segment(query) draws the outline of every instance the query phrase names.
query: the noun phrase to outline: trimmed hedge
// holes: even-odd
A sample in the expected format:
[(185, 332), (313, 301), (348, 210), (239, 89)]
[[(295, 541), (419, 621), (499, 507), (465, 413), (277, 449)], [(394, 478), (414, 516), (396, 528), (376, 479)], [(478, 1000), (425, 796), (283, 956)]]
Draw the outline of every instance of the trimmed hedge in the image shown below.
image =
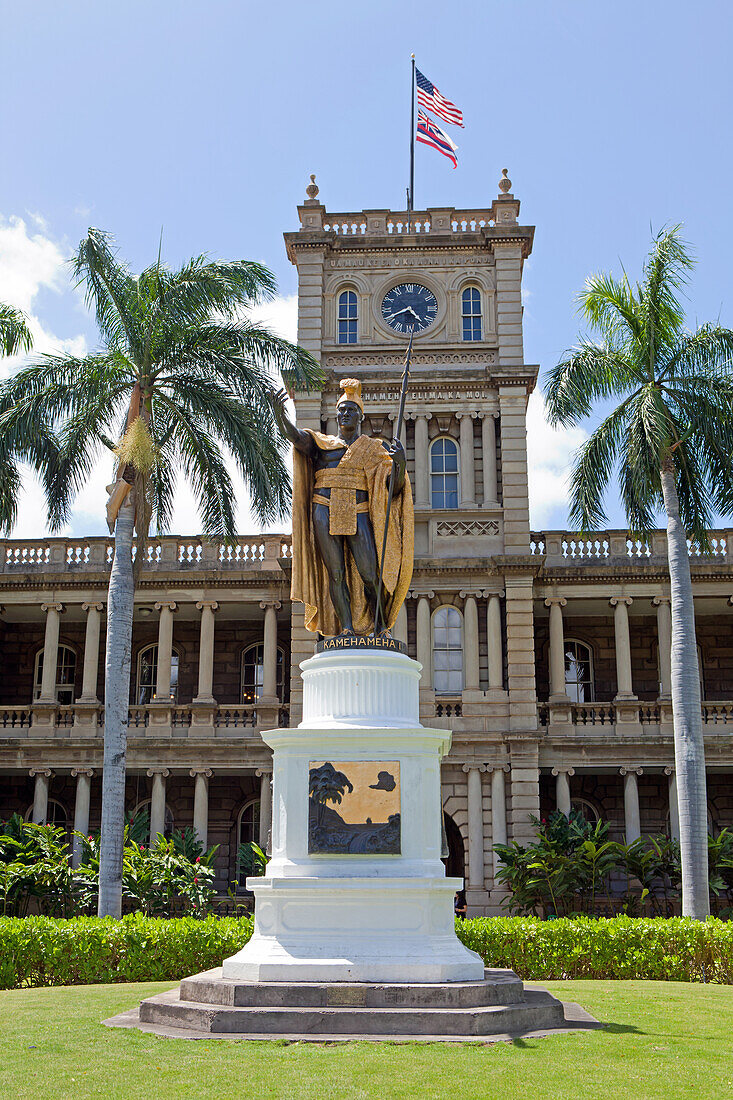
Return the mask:
[[(584, 917), (543, 921), (536, 918), (497, 917), (457, 922), (457, 933), (466, 946), (480, 953), (488, 967), (513, 968), (525, 981), (573, 978), (699, 981), (733, 984), (733, 923), (710, 919), (705, 923), (683, 918), (636, 919), (627, 917), (597, 920)], [(238, 951), (252, 935), (253, 918), (159, 919), (133, 914), (119, 921), (86, 916), (63, 921), (44, 917), (0, 918), (0, 988), (175, 980), (220, 965), (222, 960)]]
[(644, 919), (625, 917), (596, 919), (580, 916), (545, 921), (535, 918), (480, 918), (458, 923), (457, 932), (463, 943), (480, 954), (488, 967), (511, 968), (525, 980), (555, 980), (577, 978), (608, 979), (640, 979), (733, 984), (733, 923), (712, 918), (702, 922), (686, 918), (662, 918)]

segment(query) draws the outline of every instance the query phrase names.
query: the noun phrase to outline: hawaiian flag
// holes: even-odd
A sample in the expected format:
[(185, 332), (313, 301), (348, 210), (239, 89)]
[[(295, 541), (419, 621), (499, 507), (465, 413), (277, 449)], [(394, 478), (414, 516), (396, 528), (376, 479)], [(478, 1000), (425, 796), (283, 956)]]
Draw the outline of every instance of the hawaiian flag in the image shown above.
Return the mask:
[(444, 131), (439, 128), (423, 111), (418, 110), (418, 118), (416, 140), (432, 147), (450, 159), (455, 169), (457, 166), (457, 147)]
[(420, 71), (416, 69), (417, 94), (418, 102), (421, 106), (431, 111), (450, 124), (464, 127), (462, 111), (455, 104), (443, 97), (434, 84), (425, 77)]

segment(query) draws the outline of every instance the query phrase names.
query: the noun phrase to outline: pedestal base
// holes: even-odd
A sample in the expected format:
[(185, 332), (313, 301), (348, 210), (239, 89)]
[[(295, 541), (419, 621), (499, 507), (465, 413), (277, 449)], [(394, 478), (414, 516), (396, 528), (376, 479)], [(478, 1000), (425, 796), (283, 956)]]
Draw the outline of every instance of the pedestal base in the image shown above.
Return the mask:
[(457, 940), (453, 925), (453, 897), (462, 884), (461, 879), (378, 877), (373, 878), (291, 878), (247, 881), (256, 894), (256, 930), (246, 947), (223, 963), (222, 977), (241, 981), (362, 982), (391, 982), (430, 983), (481, 980), (484, 968), (483, 960)]

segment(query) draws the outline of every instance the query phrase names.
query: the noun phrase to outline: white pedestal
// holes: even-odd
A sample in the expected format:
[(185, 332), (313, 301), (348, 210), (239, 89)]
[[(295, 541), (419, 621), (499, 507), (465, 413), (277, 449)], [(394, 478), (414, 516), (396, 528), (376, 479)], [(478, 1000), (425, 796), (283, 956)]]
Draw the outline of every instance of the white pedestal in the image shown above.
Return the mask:
[[(397, 652), (328, 653), (304, 661), (304, 716), (300, 728), (268, 731), (262, 737), (273, 748), (273, 781), (272, 854), (265, 877), (247, 879), (255, 895), (255, 931), (248, 945), (223, 964), (223, 978), (252, 981), (440, 982), (482, 980), (484, 961), (461, 944), (454, 932), (453, 897), (463, 882), (446, 878), (441, 860), (441, 823), (440, 762), (450, 745), (450, 731), (420, 727), (417, 711), (420, 664)], [(357, 764), (384, 765), (384, 774), (396, 782), (400, 838), (398, 851), (391, 854), (309, 851), (309, 775), (312, 765), (329, 762), (346, 775), (362, 774)], [(376, 699), (388, 713), (389, 725), (374, 709)], [(344, 809), (334, 801), (328, 810)]]

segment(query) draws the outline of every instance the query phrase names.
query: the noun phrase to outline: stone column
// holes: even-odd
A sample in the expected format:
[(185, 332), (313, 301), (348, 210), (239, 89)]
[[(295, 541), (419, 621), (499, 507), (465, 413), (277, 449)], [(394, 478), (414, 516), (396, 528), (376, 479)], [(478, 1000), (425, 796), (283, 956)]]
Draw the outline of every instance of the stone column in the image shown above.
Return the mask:
[(338, 422), (335, 417), (327, 418), (326, 430), (328, 435), (337, 436), (338, 432)]
[(415, 506), (419, 508), (428, 508), (430, 504), (429, 452), (428, 420), (431, 414), (418, 414), (415, 419), (415, 450), (414, 454), (415, 466)]
[(483, 507), (498, 507), (497, 499), (498, 495), (496, 449), (496, 436), (495, 413), (482, 413), (482, 458), (483, 480)]
[(564, 631), (562, 609), (568, 603), (564, 597), (550, 597), (545, 600), (545, 604), (549, 609), (549, 647), (550, 701), (565, 703), (569, 701), (566, 691), (565, 672)]
[(665, 767), (664, 771), (668, 778), (668, 789), (670, 824), (670, 838), (678, 842), (680, 838), (679, 813), (676, 774), (674, 768), (670, 767)]
[(57, 671), (60, 616), (64, 609), (63, 605), (59, 603), (49, 603), (40, 605), (46, 616), (41, 691), (38, 703), (56, 704), (56, 675)]
[[(76, 768), (71, 771), (71, 776), (76, 778), (76, 789), (74, 819), (74, 830), (76, 834), (88, 835), (89, 825), (91, 782), (94, 772), (92, 768)], [(74, 835), (72, 849), (72, 868), (80, 867), (83, 855), (83, 841), (81, 836)]]
[(488, 669), (488, 686), (490, 690), (503, 690), (503, 646), (500, 597), (499, 593), (489, 593), (487, 608)]
[(465, 599), (464, 610), (464, 688), (469, 691), (478, 691), (480, 687), (479, 642), (478, 614), (475, 594), (460, 592)]
[(418, 598), (417, 611), (417, 660), (423, 665), (421, 681), (421, 688), (432, 688), (432, 639), (430, 605), (430, 597), (421, 594)]
[(638, 839), (641, 834), (640, 813), (637, 777), (643, 774), (643, 768), (621, 768), (620, 772), (624, 782), (624, 807), (625, 829), (625, 840), (628, 845)]
[(617, 677), (617, 692), (616, 699), (627, 700), (632, 700), (636, 698), (633, 692), (632, 681), (631, 654), (628, 615), (628, 608), (632, 602), (632, 598), (627, 596), (617, 596), (611, 598), (609, 602), (614, 609), (614, 624)]
[(667, 699), (671, 697), (671, 602), (669, 597), (654, 597), (651, 602), (656, 606), (657, 612), (658, 643), (659, 653), (659, 669), (660, 685), (659, 690), (660, 698)]
[(260, 779), (260, 822), (258, 843), (261, 849), (267, 853), (270, 846), (270, 836), (272, 825), (272, 771), (266, 768), (256, 769), (256, 774)]
[(87, 614), (84, 653), (82, 690), (79, 702), (98, 705), (97, 689), (100, 643), (101, 613), (105, 605), (101, 603), (83, 603), (82, 608)]
[(461, 473), (460, 498), (460, 507), (465, 508), (476, 508), (475, 495), (474, 448), (473, 427), (473, 418), (475, 414), (463, 413), (459, 415), (460, 429), (460, 467)]
[(575, 774), (574, 768), (552, 768), (552, 775), (556, 777), (556, 808), (560, 811), (568, 818), (571, 811), (571, 802), (569, 778)]
[(408, 622), (406, 605), (403, 603), (399, 611), (393, 632), (395, 637), (399, 640), (407, 644), (408, 640)]
[(155, 695), (153, 701), (171, 705), (171, 669), (173, 630), (173, 613), (176, 609), (177, 604), (173, 602), (155, 603), (155, 609), (160, 611), (157, 659), (157, 678)]
[(49, 787), (50, 779), (54, 774), (50, 768), (32, 768), (29, 772), (30, 777), (35, 779), (32, 818), (34, 824), (45, 824), (47, 819)]
[(279, 601), (261, 601), (260, 608), (264, 610), (263, 675), (263, 689), (259, 702), (265, 704), (274, 704), (278, 702), (277, 689), (277, 610), (282, 606)]
[(506, 767), (499, 766), (493, 769), (491, 775), (491, 821), (493, 856), (493, 876), (496, 884), (496, 877), (500, 864), (499, 858), (496, 849), (496, 845), (506, 845), (507, 839), (506, 802), (505, 781)]
[(470, 888), (483, 889), (484, 883), (484, 839), (483, 816), (483, 798), (481, 774), (486, 771), (486, 765), (463, 765), (463, 770), (467, 775), (468, 821), (468, 871), (467, 884)]
[(215, 601), (197, 602), (196, 607), (201, 613), (198, 679), (198, 691), (193, 703), (202, 704), (214, 704), (213, 685), (214, 642), (215, 634), (215, 613), (220, 605)]
[(200, 767), (191, 769), (189, 774), (195, 780), (194, 793), (193, 820), (193, 829), (205, 853), (207, 849), (208, 827), (208, 782), (213, 773), (210, 768)]
[(157, 837), (164, 834), (165, 822), (166, 779), (170, 773), (168, 768), (160, 767), (148, 769), (147, 775), (153, 779), (151, 798), (150, 825), (150, 845), (155, 844)]

